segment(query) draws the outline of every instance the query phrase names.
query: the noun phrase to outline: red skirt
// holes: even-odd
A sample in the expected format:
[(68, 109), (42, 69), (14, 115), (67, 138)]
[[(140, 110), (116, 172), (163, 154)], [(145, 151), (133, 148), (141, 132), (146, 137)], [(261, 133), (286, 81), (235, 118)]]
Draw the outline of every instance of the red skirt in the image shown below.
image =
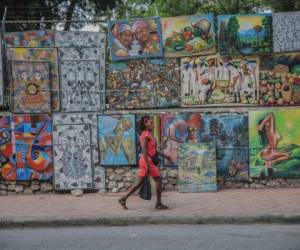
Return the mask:
[[(149, 176), (152, 177), (158, 177), (160, 176), (160, 172), (159, 171), (158, 166), (154, 165), (150, 156), (147, 156), (148, 161), (149, 165)], [(139, 160), (139, 166), (138, 177), (145, 177), (146, 173), (146, 162), (143, 155), (142, 155)]]

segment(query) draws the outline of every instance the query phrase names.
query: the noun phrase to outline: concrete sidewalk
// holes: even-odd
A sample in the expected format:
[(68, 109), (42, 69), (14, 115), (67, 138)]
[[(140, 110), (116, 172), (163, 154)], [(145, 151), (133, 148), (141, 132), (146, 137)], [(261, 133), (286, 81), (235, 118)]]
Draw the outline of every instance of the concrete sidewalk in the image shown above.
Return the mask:
[(117, 201), (122, 194), (86, 194), (81, 197), (76, 197), (69, 194), (22, 195), (6, 196), (0, 196), (0, 228), (24, 226), (60, 226), (83, 225), (124, 225), (147, 224), (192, 224), (215, 223), (300, 223), (300, 188), (287, 188), (285, 189), (248, 189), (222, 190), (215, 193), (189, 193), (167, 192), (163, 192), (163, 199), (164, 203), (170, 206), (170, 210), (161, 211), (154, 209), (155, 199), (151, 201), (143, 201), (137, 196), (130, 197), (128, 201), (129, 210), (123, 210)]

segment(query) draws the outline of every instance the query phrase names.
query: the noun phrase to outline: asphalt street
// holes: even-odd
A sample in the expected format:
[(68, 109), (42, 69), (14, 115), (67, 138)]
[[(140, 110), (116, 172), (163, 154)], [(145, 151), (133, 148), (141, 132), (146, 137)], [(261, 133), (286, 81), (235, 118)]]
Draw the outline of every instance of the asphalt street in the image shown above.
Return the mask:
[(125, 250), (127, 249), (134, 250), (167, 249), (165, 250), (200, 249), (210, 250), (213, 249), (220, 249), (224, 250), (231, 249), (254, 249), (275, 250), (279, 249), (292, 250), (300, 250), (300, 225), (258, 224), (252, 224), (250, 225), (163, 225), (139, 226), (109, 227), (74, 227), (42, 228), (6, 229), (0, 230), (0, 249), (5, 250), (66, 249), (78, 250), (82, 249), (86, 250), (95, 249)]

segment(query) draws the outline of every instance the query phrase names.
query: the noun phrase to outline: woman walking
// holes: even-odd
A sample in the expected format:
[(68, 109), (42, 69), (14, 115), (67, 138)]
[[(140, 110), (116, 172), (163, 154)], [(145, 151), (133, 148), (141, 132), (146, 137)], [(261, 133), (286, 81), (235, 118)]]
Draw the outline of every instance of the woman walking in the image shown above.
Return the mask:
[(152, 158), (157, 152), (156, 146), (157, 147), (155, 139), (152, 134), (153, 126), (153, 120), (148, 116), (143, 116), (138, 125), (138, 131), (140, 135), (139, 138), (142, 149), (142, 155), (139, 160), (138, 181), (136, 185), (131, 188), (131, 189), (126, 195), (119, 199), (119, 202), (124, 209), (127, 209), (126, 202), (129, 197), (141, 186), (143, 179), (148, 177), (148, 176), (152, 177), (155, 181), (156, 185), (156, 190), (157, 200), (155, 208), (158, 209), (167, 209), (170, 208), (162, 204), (161, 200), (162, 186), (161, 182), (160, 173), (158, 167), (153, 163)]

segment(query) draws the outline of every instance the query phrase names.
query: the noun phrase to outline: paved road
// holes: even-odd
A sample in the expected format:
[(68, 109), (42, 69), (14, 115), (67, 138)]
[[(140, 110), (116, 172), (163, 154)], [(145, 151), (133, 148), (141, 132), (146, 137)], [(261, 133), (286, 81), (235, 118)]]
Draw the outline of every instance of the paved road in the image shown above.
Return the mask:
[(156, 226), (99, 227), (53, 228), (42, 228), (10, 229), (0, 230), (0, 250), (13, 250), (58, 249), (85, 250), (96, 249), (125, 250), (127, 249), (134, 250), (167, 249), (165, 250), (202, 249), (208, 250), (215, 249), (220, 249), (224, 250), (229, 249), (262, 249), (266, 250), (270, 249), (300, 250), (300, 225), (255, 225), (206, 225), (190, 226), (186, 225)]

